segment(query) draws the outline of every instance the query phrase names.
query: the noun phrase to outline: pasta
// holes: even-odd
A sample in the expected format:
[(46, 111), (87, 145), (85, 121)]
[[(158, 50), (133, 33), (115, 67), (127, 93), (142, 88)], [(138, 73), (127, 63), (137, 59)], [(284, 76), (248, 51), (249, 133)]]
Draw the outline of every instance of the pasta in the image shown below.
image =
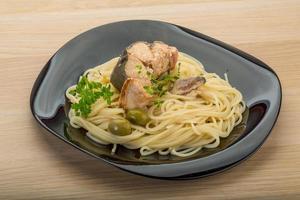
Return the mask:
[[(75, 109), (70, 109), (69, 114), (70, 124), (75, 128), (83, 128), (87, 131), (86, 135), (91, 139), (103, 145), (113, 144), (112, 153), (117, 152), (117, 145), (122, 145), (129, 149), (138, 149), (142, 156), (146, 156), (157, 152), (161, 155), (167, 155), (169, 154), (182, 157), (190, 156), (198, 152), (203, 148), (216, 148), (220, 143), (220, 138), (224, 138), (228, 136), (235, 126), (241, 122), (243, 113), (246, 107), (240, 92), (231, 86), (225, 74), (226, 80), (224, 80), (214, 73), (207, 73), (201, 63), (192, 57), (180, 52), (174, 71), (179, 71), (180, 79), (196, 76), (204, 77), (206, 81), (204, 85), (191, 92), (193, 94), (174, 94), (168, 91), (161, 99), (162, 103), (158, 106), (153, 104), (147, 107), (147, 114), (150, 119), (145, 126), (131, 124), (132, 130), (131, 134), (122, 136), (112, 134), (108, 129), (110, 121), (114, 119), (122, 119), (126, 118), (126, 109), (119, 106), (120, 93), (110, 82), (110, 76), (119, 59), (119, 57), (113, 59), (101, 65), (86, 71), (83, 75), (91, 81), (109, 84), (113, 91), (110, 105), (102, 99), (98, 99), (92, 106), (91, 111), (87, 117), (76, 115)], [(71, 103), (79, 102), (80, 98), (71, 92), (77, 87), (74, 85), (67, 89), (66, 96)]]

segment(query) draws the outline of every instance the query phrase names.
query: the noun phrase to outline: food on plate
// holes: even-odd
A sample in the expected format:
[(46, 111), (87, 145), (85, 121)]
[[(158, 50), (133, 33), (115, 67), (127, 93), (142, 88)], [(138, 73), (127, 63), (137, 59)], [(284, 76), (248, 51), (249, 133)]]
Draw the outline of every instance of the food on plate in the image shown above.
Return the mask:
[(221, 138), (227, 137), (236, 125), (242, 121), (242, 115), (246, 107), (241, 93), (229, 84), (226, 73), (225, 80), (216, 74), (207, 72), (199, 61), (185, 53), (179, 52), (177, 48), (158, 41), (151, 43), (140, 41), (129, 45), (119, 57), (114, 58), (96, 67), (87, 70), (79, 79), (77, 84), (67, 89), (66, 95), (71, 104), (69, 115), (70, 123), (73, 127), (85, 129), (87, 137), (101, 144), (106, 145), (113, 144), (112, 153), (117, 152), (117, 146), (121, 145), (129, 149), (137, 149), (143, 157), (155, 153), (162, 155), (173, 155), (183, 157), (190, 156), (198, 152), (203, 148), (214, 148), (219, 146)]

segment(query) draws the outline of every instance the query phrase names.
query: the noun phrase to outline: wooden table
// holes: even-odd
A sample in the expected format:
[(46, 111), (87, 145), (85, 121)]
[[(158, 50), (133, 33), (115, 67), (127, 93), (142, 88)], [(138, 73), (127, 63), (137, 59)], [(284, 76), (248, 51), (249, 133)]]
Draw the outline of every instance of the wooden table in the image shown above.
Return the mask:
[[(282, 1), (268, 1), (208, 0), (202, 1), (192, 0), (188, 3), (184, 0), (123, 1), (119, 0), (85, 1), (77, 0), (55, 1), (31, 0), (23, 1), (11, 0), (7, 1), (1, 0), (0, 5), (0, 131), (1, 136), (0, 155), (0, 199), (155, 199), (295, 199), (300, 198), (300, 51), (300, 2), (296, 0)], [(167, 21), (185, 26), (231, 44), (263, 60), (277, 72), (282, 82), (283, 90), (283, 101), (281, 113), (270, 137), (259, 151), (252, 157), (240, 165), (219, 175), (191, 181), (164, 181), (141, 177), (121, 171), (82, 153), (42, 130), (32, 117), (29, 106), (29, 96), (34, 80), (51, 55), (66, 42), (78, 34), (93, 27), (112, 22), (127, 19), (153, 19)]]

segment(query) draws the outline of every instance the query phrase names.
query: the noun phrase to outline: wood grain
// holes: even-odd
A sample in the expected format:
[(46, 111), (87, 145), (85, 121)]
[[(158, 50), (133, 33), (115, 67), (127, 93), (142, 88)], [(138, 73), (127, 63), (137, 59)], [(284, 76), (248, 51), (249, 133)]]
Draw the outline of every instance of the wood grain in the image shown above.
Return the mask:
[[(0, 1), (0, 131), (1, 136), (0, 155), (0, 199), (197, 199), (300, 199), (300, 86), (300, 2), (296, 0), (280, 1), (270, 1), (208, 0), (202, 1), (168, 0), (164, 1), (158, 0), (109, 1), (53, 0), (55, 1), (31, 0), (23, 1), (22, 0)], [(126, 19), (151, 19), (167, 21), (185, 26), (224, 41), (254, 55), (268, 63), (278, 74), (282, 82), (283, 90), (283, 101), (281, 113), (270, 137), (259, 151), (252, 157), (240, 165), (219, 175), (191, 181), (161, 181), (128, 174), (83, 154), (41, 129), (31, 115), (29, 107), (29, 95), (34, 80), (51, 55), (66, 42), (78, 34), (93, 27), (107, 23)]]

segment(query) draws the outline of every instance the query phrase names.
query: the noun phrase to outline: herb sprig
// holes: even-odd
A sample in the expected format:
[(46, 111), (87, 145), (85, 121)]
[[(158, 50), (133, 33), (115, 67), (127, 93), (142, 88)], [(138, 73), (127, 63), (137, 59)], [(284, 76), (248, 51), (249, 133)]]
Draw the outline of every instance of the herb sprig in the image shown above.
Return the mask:
[(75, 89), (75, 90), (70, 91), (70, 94), (75, 95), (73, 96), (77, 95), (80, 99), (78, 103), (71, 104), (71, 108), (75, 110), (75, 114), (78, 116), (81, 116), (86, 118), (91, 111), (91, 107), (99, 98), (103, 98), (107, 103), (109, 106), (112, 102), (111, 98), (113, 94), (111, 90), (111, 85), (107, 84), (102, 84), (98, 82), (91, 81), (90, 82), (86, 76), (82, 76)]

